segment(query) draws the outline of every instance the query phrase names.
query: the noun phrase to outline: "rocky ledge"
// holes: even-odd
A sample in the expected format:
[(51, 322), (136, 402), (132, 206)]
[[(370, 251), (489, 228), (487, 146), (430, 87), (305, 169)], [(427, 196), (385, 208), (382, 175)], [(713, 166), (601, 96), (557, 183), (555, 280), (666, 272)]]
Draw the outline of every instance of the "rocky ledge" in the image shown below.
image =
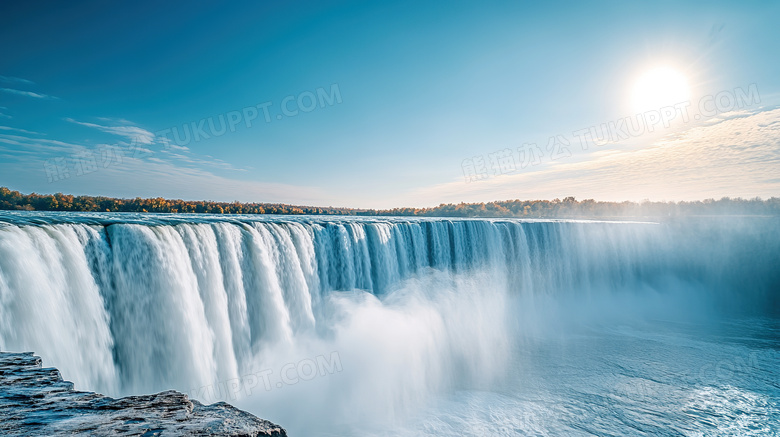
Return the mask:
[(263, 420), (223, 402), (207, 405), (189, 399), (187, 395), (174, 391), (167, 391), (151, 395), (133, 396), (116, 399), (95, 393), (75, 391), (71, 382), (64, 381), (56, 368), (42, 368), (42, 359), (30, 353), (14, 353), (0, 352), (0, 435), (26, 436), (79, 435), (146, 436), (266, 436), (279, 437), (286, 436), (285, 430), (270, 422)]

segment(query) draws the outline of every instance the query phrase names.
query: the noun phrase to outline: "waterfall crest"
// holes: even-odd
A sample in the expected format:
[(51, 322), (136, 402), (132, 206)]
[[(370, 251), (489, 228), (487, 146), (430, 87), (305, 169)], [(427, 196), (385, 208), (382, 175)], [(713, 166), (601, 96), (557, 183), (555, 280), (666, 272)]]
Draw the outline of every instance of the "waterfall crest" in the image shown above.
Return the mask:
[[(302, 218), (264, 220), (209, 218), (76, 218), (61, 220), (5, 215), (0, 226), (0, 349), (37, 351), (59, 367), (77, 386), (110, 393), (147, 392), (171, 387), (185, 390), (210, 381), (232, 379), (256, 368), (264, 353), (280, 345), (293, 345), (341, 336), (375, 338), (389, 349), (406, 347), (381, 332), (376, 320), (391, 320), (397, 330), (393, 337), (418, 336), (421, 346), (414, 354), (433, 354), (446, 342), (449, 360), (417, 355), (427, 374), (469, 373), (498, 362), (510, 342), (501, 333), (518, 315), (508, 308), (506, 299), (522, 298), (527, 306), (536, 300), (634, 295), (645, 292), (665, 294), (681, 285), (765, 309), (777, 304), (778, 276), (772, 254), (778, 253), (778, 223), (724, 224), (668, 224), (564, 221)], [(398, 378), (420, 378), (406, 387), (443, 383), (406, 373)], [(433, 307), (409, 306), (409, 301), (438, 301)], [(376, 314), (401, 307), (407, 309), (384, 319)], [(349, 332), (349, 325), (376, 332)], [(405, 291), (414, 283), (415, 293)]]

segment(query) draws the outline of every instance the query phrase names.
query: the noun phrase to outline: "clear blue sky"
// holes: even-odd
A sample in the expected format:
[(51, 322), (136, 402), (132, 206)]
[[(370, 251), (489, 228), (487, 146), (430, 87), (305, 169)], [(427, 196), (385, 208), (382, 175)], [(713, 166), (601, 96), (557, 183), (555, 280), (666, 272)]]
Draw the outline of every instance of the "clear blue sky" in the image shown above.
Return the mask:
[[(631, 200), (780, 195), (776, 106), (780, 89), (780, 2), (536, 2), (354, 2), (30, 2), (4, 2), (0, 8), (0, 185), (25, 192), (280, 202), (361, 207), (422, 206), (448, 202), (574, 196)], [(742, 108), (724, 108), (719, 113), (673, 126), (585, 150), (573, 143), (573, 131), (632, 116), (631, 90), (639, 76), (661, 65), (684, 75), (694, 108), (703, 96), (755, 86), (761, 98)], [(522, 169), (518, 146), (535, 142), (547, 156)], [(559, 135), (570, 140), (569, 153), (554, 159), (545, 150), (549, 137)], [(508, 148), (516, 155), (514, 169), (491, 161), (490, 154)], [(218, 129), (231, 114), (240, 114), (233, 131), (214, 136), (209, 121)], [(192, 129), (201, 122), (207, 137), (193, 142)], [(485, 173), (472, 158), (484, 156)], [(308, 107), (318, 92), (327, 99)], [(260, 104), (257, 119), (247, 121)]]

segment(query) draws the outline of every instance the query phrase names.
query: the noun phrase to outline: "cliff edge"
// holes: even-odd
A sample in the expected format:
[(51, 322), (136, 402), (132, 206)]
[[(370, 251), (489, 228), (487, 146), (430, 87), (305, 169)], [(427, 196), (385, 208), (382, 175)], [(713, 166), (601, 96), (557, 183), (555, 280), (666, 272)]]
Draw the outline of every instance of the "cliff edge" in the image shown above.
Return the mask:
[(286, 437), (286, 431), (279, 426), (222, 402), (206, 406), (186, 395), (175, 391), (166, 391), (152, 395), (132, 396), (116, 399), (95, 393), (75, 391), (71, 382), (64, 381), (56, 368), (43, 368), (41, 358), (29, 353), (16, 353), (0, 352), (0, 435), (26, 436), (35, 435), (73, 435), (154, 436), (255, 436)]

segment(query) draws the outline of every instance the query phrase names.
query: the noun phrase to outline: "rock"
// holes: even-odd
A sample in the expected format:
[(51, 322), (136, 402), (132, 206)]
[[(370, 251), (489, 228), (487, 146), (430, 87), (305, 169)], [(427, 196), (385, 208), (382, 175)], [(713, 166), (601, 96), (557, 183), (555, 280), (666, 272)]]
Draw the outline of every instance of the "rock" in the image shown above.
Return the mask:
[(42, 359), (30, 353), (14, 353), (0, 352), (0, 436), (58, 435), (167, 436), (260, 436), (280, 437), (286, 436), (285, 430), (279, 426), (223, 402), (207, 405), (189, 399), (187, 395), (174, 391), (166, 391), (152, 395), (132, 396), (116, 399), (95, 393), (75, 391), (72, 382), (64, 381), (56, 368), (42, 368)]

